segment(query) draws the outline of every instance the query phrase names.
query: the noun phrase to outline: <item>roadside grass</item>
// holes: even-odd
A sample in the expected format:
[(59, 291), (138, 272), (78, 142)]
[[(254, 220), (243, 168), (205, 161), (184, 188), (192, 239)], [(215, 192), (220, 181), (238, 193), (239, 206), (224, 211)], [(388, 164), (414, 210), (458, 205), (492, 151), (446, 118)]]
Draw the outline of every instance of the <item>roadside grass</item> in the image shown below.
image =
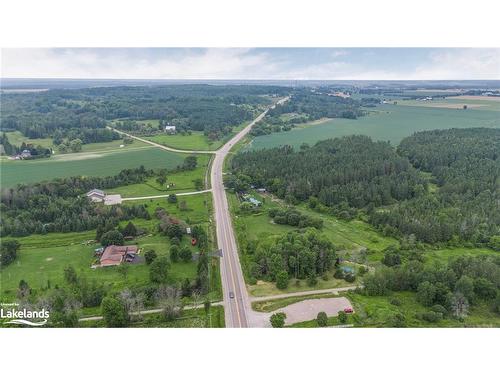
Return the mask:
[[(404, 138), (418, 131), (437, 129), (480, 127), (498, 128), (500, 124), (500, 116), (498, 116), (498, 108), (488, 107), (479, 107), (473, 110), (461, 110), (445, 108), (430, 108), (421, 106), (399, 105), (405, 102), (396, 98), (398, 105), (383, 104), (372, 110), (366, 116), (360, 117), (356, 120), (342, 119), (333, 119), (314, 125), (298, 126), (287, 132), (274, 133), (254, 138), (248, 147), (252, 149), (271, 148), (287, 144), (298, 148), (303, 142), (313, 145), (320, 140), (356, 134), (364, 134), (376, 140), (390, 141), (392, 145), (397, 145)], [(496, 103), (491, 105), (496, 107)]]
[(172, 169), (181, 164), (186, 156), (154, 148), (149, 148), (126, 149), (109, 152), (79, 153), (55, 156), (47, 159), (31, 160), (1, 160), (1, 178), (3, 187), (12, 187), (20, 183), (32, 183), (50, 180), (55, 178), (77, 176), (107, 176), (114, 175), (125, 169), (138, 167), (142, 165), (146, 168), (157, 169), (161, 168)]
[[(128, 327), (137, 328), (223, 328), (225, 327), (223, 306), (211, 306), (208, 316), (203, 308), (183, 310), (181, 317), (173, 321), (168, 322), (163, 319), (160, 313), (148, 314), (144, 314), (142, 320), (131, 322)], [(79, 322), (79, 328), (92, 328), (105, 327), (105, 322), (102, 320), (97, 320), (95, 321), (83, 321)]]
[[(144, 183), (127, 185), (110, 189), (107, 193), (110, 194), (120, 194), (124, 197), (135, 197), (161, 195), (172, 194), (176, 193), (196, 191), (194, 180), (200, 179), (204, 182), (206, 173), (210, 158), (210, 155), (197, 155), (197, 166), (194, 170), (186, 171), (171, 172), (167, 174), (167, 183), (163, 186), (159, 185), (155, 177), (147, 179)], [(167, 189), (166, 185), (174, 183), (174, 185)]]
[[(154, 146), (148, 146), (143, 143), (135, 140), (129, 144), (124, 144), (122, 139), (118, 139), (120, 140), (116, 140), (109, 142), (104, 142), (84, 144), (82, 146), (82, 152), (97, 152), (101, 151), (122, 150), (127, 150), (141, 148), (152, 147)], [(123, 147), (119, 146), (123, 145)]]
[(334, 269), (326, 273), (328, 276), (328, 280), (324, 280), (320, 277), (317, 278), (317, 283), (314, 285), (308, 285), (307, 280), (300, 280), (292, 278), (290, 279), (288, 287), (285, 289), (278, 289), (274, 283), (260, 280), (254, 285), (248, 285), (247, 288), (250, 294), (256, 297), (269, 296), (281, 294), (314, 290), (337, 288), (351, 286), (356, 286), (357, 282), (350, 283), (342, 279), (337, 279), (333, 278)]

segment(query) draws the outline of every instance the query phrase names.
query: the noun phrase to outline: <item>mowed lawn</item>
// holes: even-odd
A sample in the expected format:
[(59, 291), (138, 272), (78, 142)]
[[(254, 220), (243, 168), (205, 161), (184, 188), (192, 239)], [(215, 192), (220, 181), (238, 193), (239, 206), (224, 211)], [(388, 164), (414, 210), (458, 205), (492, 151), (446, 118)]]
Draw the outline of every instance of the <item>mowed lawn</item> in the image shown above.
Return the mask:
[[(150, 178), (143, 183), (117, 187), (109, 190), (107, 193), (112, 194), (120, 194), (124, 197), (136, 197), (162, 195), (169, 194), (196, 191), (194, 180), (199, 179), (205, 180), (205, 176), (208, 164), (210, 159), (210, 155), (196, 155), (197, 159), (197, 168), (190, 171), (186, 171), (172, 172), (167, 174), (167, 184), (162, 186), (158, 184), (155, 177)], [(166, 185), (170, 185), (175, 184), (167, 189)]]
[(141, 166), (152, 169), (163, 168), (171, 169), (183, 163), (185, 156), (177, 153), (172, 153), (152, 147), (131, 149), (125, 148), (112, 151), (89, 152), (63, 155), (57, 155), (47, 159), (31, 160), (20, 160), (14, 161), (3, 158), (1, 162), (1, 178), (3, 187), (12, 187), (20, 183), (29, 183), (38, 182), (60, 177), (81, 176), (109, 176), (114, 175), (127, 168), (135, 168)]
[[(312, 145), (321, 140), (355, 134), (367, 135), (376, 140), (390, 141), (392, 145), (397, 145), (404, 138), (418, 131), (437, 129), (480, 127), (500, 128), (500, 113), (496, 107), (496, 103), (492, 103), (493, 109), (486, 107), (476, 107), (479, 109), (471, 109), (431, 108), (423, 106), (384, 104), (372, 109), (369, 114), (355, 120), (343, 119), (333, 119), (311, 125), (306, 124), (300, 125), (290, 131), (277, 133), (256, 137), (248, 147), (254, 149), (271, 148), (286, 144), (298, 147), (304, 142)], [(397, 100), (399, 104), (404, 101)]]

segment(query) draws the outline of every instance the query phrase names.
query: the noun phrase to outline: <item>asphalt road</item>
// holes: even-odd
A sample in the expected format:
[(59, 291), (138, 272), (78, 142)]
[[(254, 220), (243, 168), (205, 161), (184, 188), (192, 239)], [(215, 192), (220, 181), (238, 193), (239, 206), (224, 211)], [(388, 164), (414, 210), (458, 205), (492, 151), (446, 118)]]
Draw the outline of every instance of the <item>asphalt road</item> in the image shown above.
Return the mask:
[[(224, 160), (231, 149), (238, 142), (250, 131), (252, 126), (263, 118), (268, 111), (267, 109), (237, 134), (216, 152), (211, 171), (211, 184), (212, 188), (218, 248), (222, 250), (222, 255), (220, 267), (223, 292), (223, 297), (225, 309), (225, 321), (226, 327), (233, 328), (244, 328), (249, 326), (249, 316), (252, 312), (251, 305), (244, 280), (239, 258), (237, 246), (227, 199), (223, 183), (223, 170)], [(286, 98), (277, 103), (281, 103), (289, 98)]]

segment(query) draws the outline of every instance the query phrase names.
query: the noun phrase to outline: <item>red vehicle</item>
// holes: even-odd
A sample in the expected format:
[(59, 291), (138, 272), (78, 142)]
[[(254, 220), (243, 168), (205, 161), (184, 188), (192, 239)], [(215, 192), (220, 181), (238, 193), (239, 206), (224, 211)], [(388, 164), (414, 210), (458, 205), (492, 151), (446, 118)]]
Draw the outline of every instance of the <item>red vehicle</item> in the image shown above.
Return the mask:
[(353, 313), (353, 309), (349, 307), (343, 309), (344, 313)]

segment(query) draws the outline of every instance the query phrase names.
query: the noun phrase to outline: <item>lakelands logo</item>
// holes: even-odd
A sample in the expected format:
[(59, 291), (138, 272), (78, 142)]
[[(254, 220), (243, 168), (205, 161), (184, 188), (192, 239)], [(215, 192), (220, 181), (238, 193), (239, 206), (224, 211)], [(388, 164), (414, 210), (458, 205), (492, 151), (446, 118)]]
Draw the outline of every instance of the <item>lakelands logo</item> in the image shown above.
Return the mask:
[(31, 326), (42, 326), (46, 324), (50, 315), (49, 311), (44, 308), (34, 311), (25, 308), (19, 309), (19, 304), (13, 303), (8, 304), (4, 303), (5, 304), (0, 304), (0, 319), (11, 319), (4, 322), (4, 324), (26, 325)]

